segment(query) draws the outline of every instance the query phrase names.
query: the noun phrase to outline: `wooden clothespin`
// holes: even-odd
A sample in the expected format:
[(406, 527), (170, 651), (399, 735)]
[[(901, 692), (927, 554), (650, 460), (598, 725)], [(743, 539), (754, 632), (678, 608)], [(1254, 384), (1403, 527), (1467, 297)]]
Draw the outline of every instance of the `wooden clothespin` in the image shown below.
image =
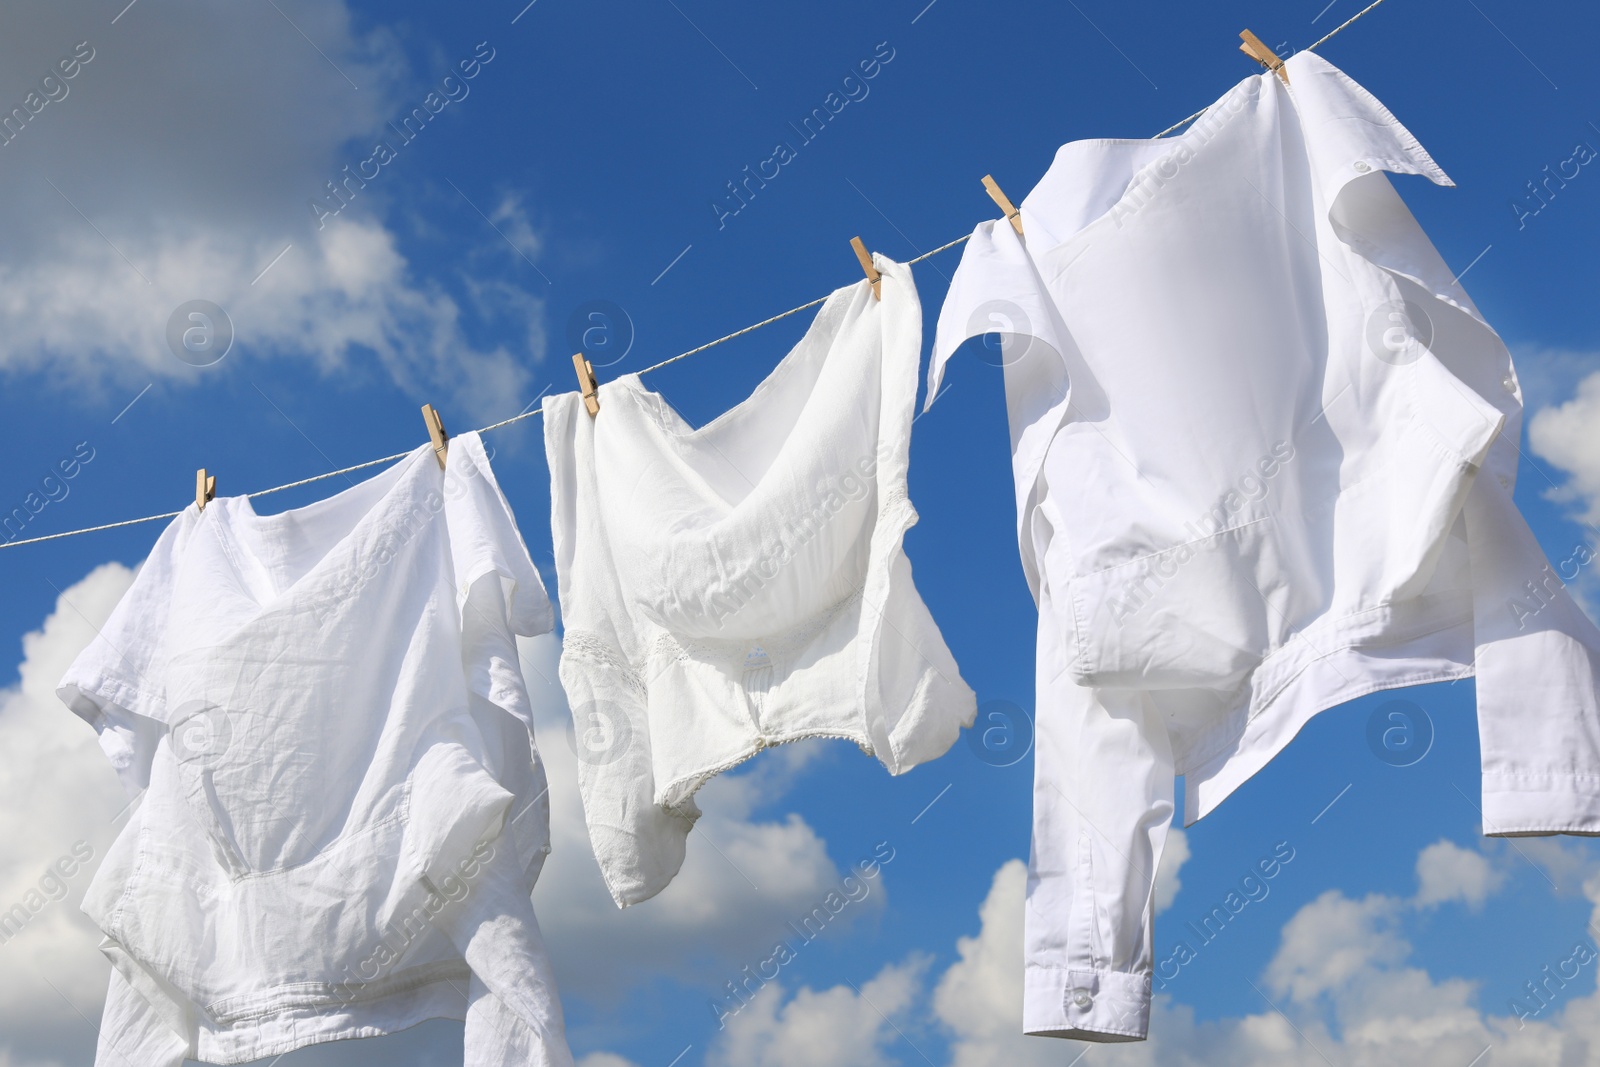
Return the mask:
[(579, 384), (579, 390), (587, 410), (591, 417), (597, 416), (600, 407), (598, 399), (598, 383), (591, 363), (580, 352), (572, 357)]
[(850, 243), (871, 286), (875, 298), (881, 299), (881, 274), (875, 267), (870, 254), (860, 237), (856, 236), (852, 238)]
[(445, 469), (448, 447), (448, 436), (441, 419), (435, 407), (430, 404), (423, 404), (421, 410), (433, 447), (441, 469)]
[(208, 475), (205, 468), (199, 468), (196, 473), (196, 482), (195, 499), (198, 510), (203, 511), (207, 503), (215, 498), (216, 484), (216, 478)]
[(982, 183), (987, 193), (1002, 211), (1004, 216), (1011, 224), (1018, 236), (1023, 236), (1023, 229), (1019, 211), (1002, 191), (991, 175), (985, 175), (982, 179)]
[(1240, 49), (1271, 71), (1276, 72), (1287, 86), (1289, 79), (1282, 59), (1249, 30), (1245, 28), (1240, 35), (1242, 42)]

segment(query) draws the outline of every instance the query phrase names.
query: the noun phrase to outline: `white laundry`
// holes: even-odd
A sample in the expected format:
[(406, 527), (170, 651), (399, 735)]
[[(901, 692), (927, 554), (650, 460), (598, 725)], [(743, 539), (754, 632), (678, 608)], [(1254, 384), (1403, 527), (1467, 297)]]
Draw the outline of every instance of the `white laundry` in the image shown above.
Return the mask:
[(277, 516), (257, 516), (246, 498), (222, 498), (186, 511), (167, 528), (104, 629), (61, 680), (60, 696), (93, 726), (129, 792), (144, 795), (87, 892), (84, 908), (100, 928), (114, 967), (97, 1062), (102, 1067), (179, 1067), (185, 1058), (228, 1064), (271, 1057), (314, 1043), (397, 1032), (431, 1017), (466, 1019), (466, 1064), (570, 1066), (560, 1005), (529, 895), (549, 849), (548, 801), (515, 639), (551, 629), (551, 607), (476, 433), (452, 439), (445, 471), (425, 445), (389, 470), (330, 499)]
[(601, 386), (599, 416), (589, 417), (576, 393), (549, 397), (544, 406), (555, 556), (564, 629), (560, 672), (579, 735), (579, 780), (590, 837), (608, 887), (620, 907), (648, 899), (670, 883), (683, 862), (686, 837), (699, 813), (693, 795), (707, 780), (771, 745), (817, 736), (853, 740), (896, 775), (943, 753), (975, 715), (975, 702), (914, 584), (901, 541), (917, 518), (905, 489), (922, 329), (920, 307), (909, 268), (877, 256), (882, 278), (881, 302), (864, 280), (829, 296), (806, 335), (749, 398), (701, 429), (694, 429), (632, 374)]
[(975, 231), (941, 312), (927, 396), (936, 396), (945, 360), (970, 335), (1002, 333), (1022, 560), (1039, 608), (1034, 839), (1026, 920), (1025, 1030), (1109, 1042), (1146, 1035), (1152, 965), (1152, 884), (1173, 809), (1173, 775), (1186, 775), (1185, 817), (1198, 820), (1277, 753), (1321, 709), (1381, 689), (1476, 675), (1483, 765), (1483, 820), (1486, 834), (1600, 832), (1600, 634), (1562, 589), (1512, 501), (1522, 397), (1507, 353), (1381, 172), (1450, 180), (1376, 98), (1315, 54), (1301, 52), (1287, 62), (1289, 85), (1269, 73), (1242, 81), (1182, 135), (1164, 140), (1095, 140), (1067, 144), (1020, 208), (1025, 238), (1001, 221)]

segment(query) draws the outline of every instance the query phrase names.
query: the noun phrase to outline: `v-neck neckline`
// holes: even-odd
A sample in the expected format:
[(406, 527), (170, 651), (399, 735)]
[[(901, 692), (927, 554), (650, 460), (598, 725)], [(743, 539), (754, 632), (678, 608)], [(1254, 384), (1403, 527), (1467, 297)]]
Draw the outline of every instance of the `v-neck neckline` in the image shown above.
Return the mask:
[[(266, 515), (257, 514), (248, 496), (219, 498), (208, 505), (208, 511), (222, 504), (211, 516), (211, 528), (244, 597), (262, 611), (279, 604), (325, 568), (328, 560), (369, 522), (424, 454), (433, 452), (430, 445), (422, 445), (388, 469), (331, 496), (301, 507)], [(319, 519), (344, 508), (360, 507), (353, 519), (328, 541), (313, 546), (313, 556), (305, 566), (287, 569), (263, 547), (266, 538), (307, 519)]]
[[(804, 334), (745, 397), (701, 426), (694, 427), (659, 393), (646, 386), (638, 372), (620, 376), (613, 382), (625, 388), (650, 419), (653, 426), (668, 437), (687, 444), (712, 434), (723, 425), (733, 421), (760, 402), (765, 395), (781, 387), (792, 374), (810, 340), (819, 329), (832, 328), (836, 333), (845, 327), (844, 311), (836, 305), (844, 301), (856, 299), (863, 285), (859, 282), (836, 290), (825, 299)], [(831, 316), (838, 316), (839, 321), (833, 322)]]
[[(662, 443), (685, 487), (709, 504), (723, 517), (732, 516), (762, 497), (762, 487), (769, 482), (790, 438), (807, 423), (807, 413), (828, 375), (828, 364), (841, 335), (852, 327), (858, 314), (876, 312), (876, 307), (858, 308), (858, 301), (875, 302), (864, 281), (837, 289), (826, 298), (805, 332), (748, 395), (700, 427), (693, 427), (663, 396), (644, 385), (638, 373), (620, 376), (611, 383), (611, 396), (636, 413), (629, 421), (651, 439)], [(750, 455), (721, 439), (776, 406), (781, 407), (793, 399), (793, 410), (784, 407), (784, 417), (793, 417), (771, 454), (745, 468)], [(726, 490), (736, 482), (742, 483), (734, 493)]]

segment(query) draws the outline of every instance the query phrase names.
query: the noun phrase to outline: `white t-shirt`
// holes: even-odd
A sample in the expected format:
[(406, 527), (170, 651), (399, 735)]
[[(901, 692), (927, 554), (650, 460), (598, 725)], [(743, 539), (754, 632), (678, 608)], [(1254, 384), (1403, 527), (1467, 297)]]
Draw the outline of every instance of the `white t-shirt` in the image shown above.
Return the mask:
[(1289, 85), (1269, 73), (1245, 79), (1183, 134), (1166, 140), (1096, 140), (1068, 143), (1021, 207), (1024, 238), (1003, 221), (977, 227), (941, 311), (927, 396), (935, 396), (946, 359), (970, 335), (1002, 333), (1022, 560), (1040, 609), (1034, 840), (1026, 928), (1026, 1031), (1097, 1040), (1141, 1039), (1145, 1033), (1152, 969), (1151, 885), (1173, 811), (1173, 774), (1185, 774), (1187, 821), (1198, 820), (1277, 753), (1317, 711), (1379, 689), (1478, 675), (1485, 829), (1492, 834), (1600, 831), (1600, 634), (1561, 589), (1511, 499), (1522, 405), (1510, 357), (1381, 172), (1449, 180), (1412, 136), (1371, 94), (1315, 54), (1303, 52), (1288, 60)]
[(817, 736), (853, 740), (895, 775), (943, 753), (975, 715), (975, 701), (914, 585), (902, 541), (917, 516), (907, 496), (906, 477), (919, 359), (921, 312), (909, 267), (879, 257), (881, 302), (864, 280), (829, 296), (806, 335), (750, 397), (702, 428), (694, 429), (633, 374), (601, 386), (599, 416), (590, 418), (576, 393), (548, 398), (544, 408), (551, 486), (553, 538), (565, 634), (560, 672), (581, 740), (579, 778), (590, 837), (608, 886), (620, 907), (650, 898), (668, 884), (682, 864), (687, 834), (699, 814), (693, 795), (707, 780), (771, 745)]
[(466, 1018), (467, 1064), (570, 1064), (555, 987), (528, 895), (549, 849), (548, 802), (515, 640), (552, 628), (550, 604), (475, 433), (450, 441), (446, 471), (425, 445), (384, 473), (326, 500), (280, 515), (258, 516), (247, 498), (217, 498), (201, 512), (190, 507), (167, 528), (99, 636), (68, 670), (58, 693), (95, 730), (126, 787), (144, 798), (98, 872), (83, 902), (115, 967), (97, 1063), (104, 1066), (253, 1061), (319, 1042), (396, 1032), (431, 1017)]

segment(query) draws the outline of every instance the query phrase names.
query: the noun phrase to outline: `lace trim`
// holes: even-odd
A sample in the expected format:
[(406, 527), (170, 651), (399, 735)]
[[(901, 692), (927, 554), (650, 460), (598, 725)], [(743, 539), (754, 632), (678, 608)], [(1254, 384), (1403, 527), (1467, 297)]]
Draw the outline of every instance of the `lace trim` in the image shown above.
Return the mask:
[(618, 650), (589, 631), (567, 629), (562, 638), (562, 659), (572, 658), (581, 660), (610, 672), (643, 698), (647, 691), (645, 676), (630, 664)]
[(662, 807), (679, 814), (681, 809), (691, 807), (695, 794), (711, 779), (753, 758), (768, 749), (805, 740), (829, 739), (853, 742), (866, 755), (873, 758), (876, 754), (869, 738), (862, 734), (820, 729), (815, 729), (779, 738), (760, 737), (750, 751), (708, 767), (701, 769), (670, 782), (662, 791), (666, 799)]

